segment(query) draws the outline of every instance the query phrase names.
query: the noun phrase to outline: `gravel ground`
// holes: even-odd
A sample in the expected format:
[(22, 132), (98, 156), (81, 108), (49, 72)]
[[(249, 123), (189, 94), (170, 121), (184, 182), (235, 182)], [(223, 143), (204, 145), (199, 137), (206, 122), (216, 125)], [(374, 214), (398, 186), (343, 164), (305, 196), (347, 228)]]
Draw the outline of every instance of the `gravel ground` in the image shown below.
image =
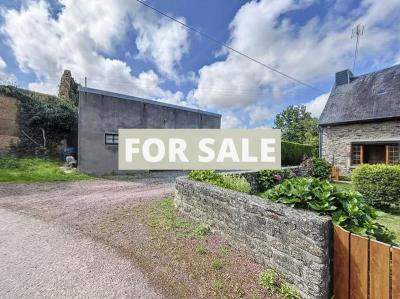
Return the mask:
[(133, 298), (160, 298), (162, 291), (149, 284), (145, 275), (132, 264), (132, 259), (124, 254), (119, 247), (132, 241), (136, 243), (146, 238), (146, 231), (139, 223), (130, 227), (131, 233), (137, 240), (121, 240), (121, 236), (110, 236), (108, 241), (102, 239), (105, 223), (112, 223), (115, 211), (161, 199), (172, 194), (174, 178), (180, 173), (172, 172), (162, 172), (136, 177), (120, 177), (116, 180), (101, 180), (61, 183), (23, 184), (0, 184), (0, 297), (17, 298), (51, 297), (118, 298), (124, 297)]
[(0, 249), (0, 294), (2, 298), (132, 298), (162, 298), (148, 283), (144, 275), (127, 260), (119, 257), (115, 251), (108, 247), (88, 239), (77, 237), (59, 228), (34, 218), (0, 209), (0, 238), (1, 242)]

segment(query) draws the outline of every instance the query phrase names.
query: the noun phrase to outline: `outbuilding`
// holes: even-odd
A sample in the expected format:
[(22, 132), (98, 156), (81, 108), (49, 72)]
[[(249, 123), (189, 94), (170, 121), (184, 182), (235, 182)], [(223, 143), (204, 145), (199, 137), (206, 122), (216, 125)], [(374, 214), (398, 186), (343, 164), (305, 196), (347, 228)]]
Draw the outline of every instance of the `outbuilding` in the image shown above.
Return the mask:
[(144, 99), (132, 96), (94, 89), (81, 87), (79, 91), (78, 148), (78, 166), (81, 171), (97, 175), (101, 175), (114, 173), (118, 173), (118, 129), (143, 128), (178, 128), (219, 129), (221, 125), (221, 115), (214, 113), (186, 107), (169, 104), (157, 101)]

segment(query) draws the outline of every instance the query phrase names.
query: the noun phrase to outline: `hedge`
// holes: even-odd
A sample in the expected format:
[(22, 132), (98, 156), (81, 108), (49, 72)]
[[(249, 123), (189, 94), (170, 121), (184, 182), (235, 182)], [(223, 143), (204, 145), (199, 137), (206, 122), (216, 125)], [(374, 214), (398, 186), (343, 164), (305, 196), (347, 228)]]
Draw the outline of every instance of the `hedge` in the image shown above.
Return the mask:
[(310, 157), (316, 156), (317, 152), (317, 148), (311, 145), (285, 141), (282, 141), (281, 146), (281, 156), (282, 166), (293, 166), (298, 165), (303, 161), (305, 156)]
[(380, 164), (370, 165), (366, 164), (357, 167), (352, 173), (352, 178), (355, 189), (361, 193), (371, 205), (379, 208), (400, 209), (400, 165), (390, 165)]

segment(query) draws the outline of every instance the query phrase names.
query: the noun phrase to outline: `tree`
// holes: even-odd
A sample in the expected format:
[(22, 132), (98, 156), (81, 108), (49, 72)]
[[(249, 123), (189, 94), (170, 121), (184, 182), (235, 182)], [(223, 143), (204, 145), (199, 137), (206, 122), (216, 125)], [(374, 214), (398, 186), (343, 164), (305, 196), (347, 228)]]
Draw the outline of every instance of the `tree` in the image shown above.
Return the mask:
[(275, 117), (275, 128), (281, 129), (282, 133), (282, 139), (288, 141), (309, 144), (317, 146), (319, 141), (318, 136), (318, 122), (316, 118), (312, 117), (311, 113), (306, 111), (306, 106), (302, 105), (296, 106), (291, 105), (284, 110)]

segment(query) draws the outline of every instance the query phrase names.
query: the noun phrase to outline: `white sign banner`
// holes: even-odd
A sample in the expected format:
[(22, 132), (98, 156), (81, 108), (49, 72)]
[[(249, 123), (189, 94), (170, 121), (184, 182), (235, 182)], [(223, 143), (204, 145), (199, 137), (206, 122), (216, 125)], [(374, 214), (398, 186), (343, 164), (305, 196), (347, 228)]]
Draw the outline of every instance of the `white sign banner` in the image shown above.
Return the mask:
[(234, 170), (281, 169), (281, 131), (277, 129), (119, 129), (119, 170), (184, 170), (201, 169)]

